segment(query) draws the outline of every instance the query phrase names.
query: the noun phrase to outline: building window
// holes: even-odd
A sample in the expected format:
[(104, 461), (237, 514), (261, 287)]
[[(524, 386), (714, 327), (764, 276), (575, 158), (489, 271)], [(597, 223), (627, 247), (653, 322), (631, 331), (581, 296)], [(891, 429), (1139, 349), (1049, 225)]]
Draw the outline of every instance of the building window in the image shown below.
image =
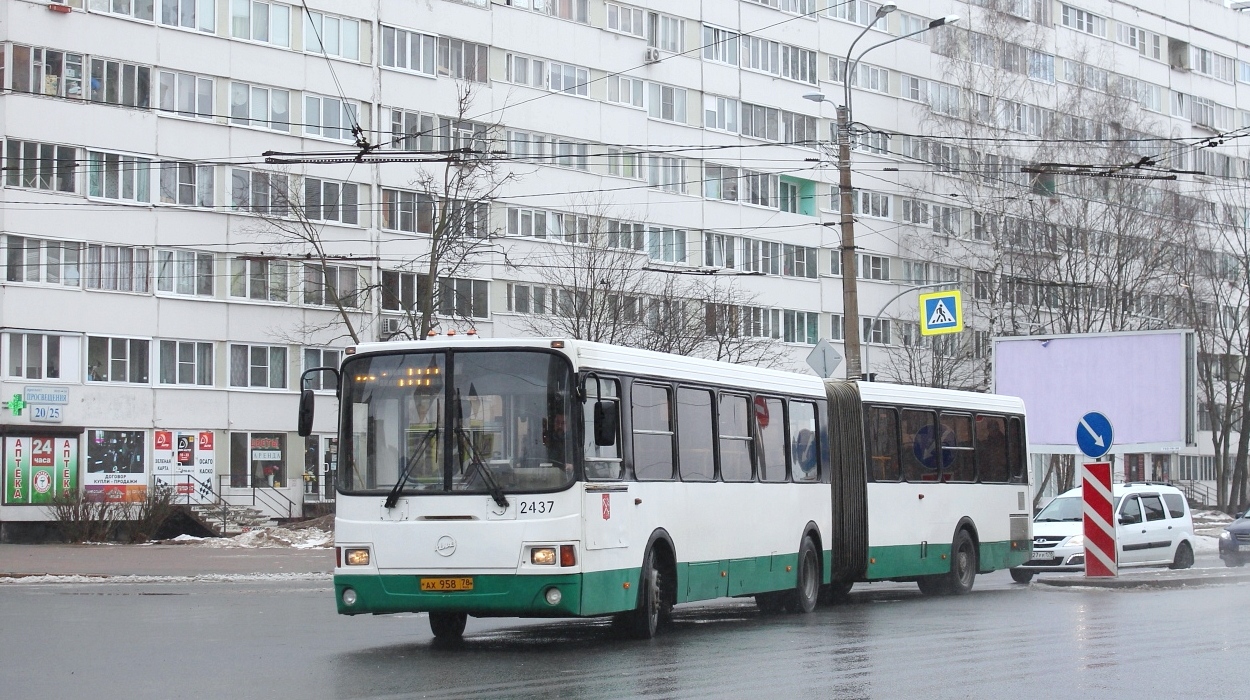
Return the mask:
[(182, 250), (173, 250), (157, 249), (156, 254), (156, 288), (157, 292), (210, 297), (214, 296), (215, 267), (213, 254)]
[(279, 488), (286, 484), (286, 457), (287, 435), (283, 433), (230, 433), (230, 450), (231, 488), (262, 488), (266, 487)]
[(144, 384), (149, 382), (149, 341), (140, 339), (97, 337), (88, 337), (87, 378), (88, 382), (106, 382)]
[(887, 319), (874, 319), (866, 318), (862, 320), (862, 336), (863, 342), (877, 344), (882, 344), (887, 345), (891, 344), (891, 322)]
[(891, 279), (890, 266), (890, 258), (883, 256), (863, 254), (858, 256), (859, 269), (858, 274), (859, 278), (863, 279), (887, 281)]
[(397, 311), (407, 311), (415, 309), (417, 295), (424, 297), (428, 289), (425, 277), (406, 272), (383, 270), (381, 274), (381, 305), (384, 310)]
[(432, 76), (436, 74), (435, 58), (438, 39), (434, 36), (401, 29), (382, 26), (382, 47), (381, 62), (384, 66)]
[(739, 49), (740, 35), (729, 30), (703, 25), (703, 59), (723, 63), (735, 66), (739, 66)]
[(89, 97), (90, 101), (147, 109), (150, 105), (150, 85), (151, 67), (106, 59), (92, 58)]
[(682, 123), (686, 123), (686, 90), (656, 83), (648, 83), (648, 115), (653, 118)]
[(743, 239), (743, 263), (742, 270), (771, 275), (781, 275), (782, 244), (769, 241), (762, 241), (751, 239)]
[(686, 160), (682, 158), (652, 155), (647, 155), (646, 160), (646, 169), (645, 174), (647, 183), (664, 191), (684, 194), (687, 190), (685, 175)]
[(215, 32), (215, 0), (160, 0), (161, 4), (160, 22), (168, 26), (181, 27), (211, 33)]
[(214, 352), (213, 343), (166, 340), (159, 340), (159, 380), (160, 384), (199, 386), (213, 386)]
[(739, 243), (738, 237), (708, 232), (704, 233), (704, 265), (710, 267), (716, 267), (732, 269), (736, 267), (736, 253)]
[(553, 291), (543, 286), (509, 283), (507, 287), (507, 310), (514, 313), (523, 314), (544, 315), (553, 313), (549, 303), (555, 296)]
[(305, 11), (304, 38), (305, 51), (324, 54), (354, 61), (359, 60), (360, 26), (359, 20), (329, 15), (312, 11)]
[(76, 338), (48, 334), (26, 333), (8, 333), (5, 348), (7, 352), (6, 376), (10, 378), (33, 380), (47, 379), (56, 380), (73, 380), (77, 379), (78, 346)]
[(767, 173), (761, 173), (744, 170), (742, 176), (742, 184), (741, 201), (748, 204), (773, 208), (777, 208), (779, 204), (778, 197), (779, 180), (777, 176)]
[(308, 305), (335, 306), (336, 302), (348, 308), (356, 308), (359, 303), (357, 292), (359, 287), (358, 282), (359, 272), (357, 268), (348, 266), (320, 265), (305, 263), (303, 267), (303, 302)]
[(1063, 26), (1069, 27), (1081, 32), (1101, 37), (1106, 37), (1106, 19), (1102, 17), (1069, 5), (1061, 5), (1061, 19)]
[(230, 344), (230, 387), (282, 389), (287, 388), (287, 347), (281, 346)]
[(505, 72), (507, 81), (517, 84), (541, 88), (546, 86), (546, 64), (544, 60), (508, 53), (505, 59)]
[(549, 62), (549, 76), (548, 87), (552, 90), (582, 96), (588, 96), (589, 70), (579, 66), (553, 62)]
[(643, 224), (635, 222), (630, 222), (610, 220), (607, 223), (607, 247), (615, 249), (621, 249), (637, 251), (642, 251), (645, 246), (645, 232)]
[(780, 127), (780, 111), (776, 109), (747, 103), (741, 103), (741, 116), (740, 125), (742, 135), (757, 138), (775, 141), (779, 139)]
[(86, 258), (84, 268), (85, 288), (90, 289), (145, 293), (150, 292), (150, 250), (142, 247), (114, 246), (90, 244), (86, 245)]
[(643, 169), (640, 163), (641, 155), (632, 149), (625, 148), (609, 147), (607, 150), (608, 174), (614, 176), (637, 180), (644, 179)]
[(434, 115), (397, 109), (384, 109), (383, 116), (390, 114), (392, 140), (389, 145), (400, 150), (431, 152), (439, 147), (440, 138), (435, 127), (436, 121)]
[(684, 52), (685, 21), (679, 18), (653, 12), (648, 12), (645, 32), (648, 45), (666, 51), (677, 53)]
[(233, 168), (231, 172), (231, 208), (237, 211), (248, 211), (262, 216), (285, 217), (289, 214), (289, 180), (287, 174), (277, 173), (269, 173)]
[(151, 163), (149, 159), (95, 151), (88, 151), (88, 197), (135, 203), (148, 203), (150, 199), (150, 180)]
[(10, 282), (34, 282), (77, 287), (80, 281), (79, 272), (81, 243), (42, 240), (31, 238), (7, 235), (5, 239), (5, 256), (6, 280)]
[(235, 125), (252, 126), (288, 133), (290, 129), (289, 98), (289, 91), (252, 85), (236, 82), (231, 82), (230, 123)]
[(72, 193), (76, 191), (77, 150), (73, 147), (9, 139), (6, 141), (5, 180), (8, 186)]
[[(303, 352), (303, 371), (320, 368), (332, 368), (337, 370), (342, 360), (342, 350), (331, 349), (305, 348)], [(317, 391), (331, 391), (335, 390), (335, 385), (329, 374), (324, 372), (318, 372), (310, 375), (302, 381), (306, 382), (301, 389), (305, 388)]]
[(834, 340), (844, 340), (844, 317), (840, 314), (831, 314), (831, 327), (830, 338)]
[(643, 10), (607, 2), (606, 6), (607, 14), (607, 28), (612, 31), (643, 37), (646, 33), (645, 28)]
[(287, 5), (249, 0), (231, 0), (231, 34), (235, 38), (267, 43), (285, 47), (290, 47), (290, 21), (291, 9)]
[(382, 189), (382, 228), (386, 230), (431, 234), (434, 228), (435, 210), (434, 198), (429, 195), (400, 190)]
[(439, 278), (439, 314), (444, 317), (477, 318), (489, 318), (489, 281), (453, 278)]
[(335, 140), (350, 140), (354, 138), (353, 129), (357, 124), (359, 109), (356, 103), (335, 98), (306, 95), (304, 119), (305, 123), (304, 133)]
[(818, 277), (817, 271), (818, 259), (818, 249), (809, 247), (784, 244), (782, 248), (782, 275), (814, 279)]
[(14, 44), (12, 48), (12, 91), (78, 99), (83, 97), (84, 56), (80, 54)]
[(446, 37), (439, 37), (437, 41), (437, 74), (457, 80), (465, 80), (482, 83), (488, 82), (488, 46)]
[(665, 227), (649, 226), (647, 230), (647, 246), (648, 254), (651, 259), (666, 262), (683, 264), (687, 262), (686, 251), (686, 231), (682, 229), (677, 229)]
[(158, 109), (164, 112), (182, 116), (213, 120), (213, 78), (162, 70), (158, 74)]
[(308, 220), (335, 222), (352, 225), (358, 225), (358, 185), (351, 183), (339, 183), (305, 177), (304, 182), (304, 214)]
[(94, 12), (112, 13), (147, 21), (154, 21), (154, 9), (153, 0), (105, 0), (90, 0), (89, 9)]
[(704, 163), (704, 198), (728, 201), (737, 201), (739, 197), (739, 170), (735, 167), (719, 165), (709, 162)]
[(160, 199), (161, 203), (195, 207), (210, 208), (214, 207), (214, 177), (213, 166), (184, 162), (167, 162), (160, 162)]
[(704, 111), (705, 115), (704, 124), (706, 128), (737, 133), (739, 124), (738, 120), (739, 102), (733, 99), (711, 95), (704, 95)]
[(262, 301), (286, 302), (289, 297), (290, 284), (288, 262), (281, 260), (236, 257), (231, 259), (231, 279), (230, 296)]
[(782, 313), (783, 323), (783, 342), (814, 344), (818, 342), (820, 337), (819, 330), (819, 314), (815, 312), (809, 312), (786, 310)]

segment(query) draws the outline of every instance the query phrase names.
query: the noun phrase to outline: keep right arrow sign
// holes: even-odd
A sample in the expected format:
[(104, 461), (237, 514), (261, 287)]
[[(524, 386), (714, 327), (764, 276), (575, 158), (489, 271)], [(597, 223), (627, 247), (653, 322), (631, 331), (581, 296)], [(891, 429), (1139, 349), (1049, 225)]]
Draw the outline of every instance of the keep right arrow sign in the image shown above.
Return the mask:
[(1100, 458), (1108, 452), (1113, 442), (1113, 428), (1106, 416), (1098, 412), (1090, 412), (1081, 417), (1076, 428), (1076, 439), (1078, 447), (1087, 456), (1094, 459)]

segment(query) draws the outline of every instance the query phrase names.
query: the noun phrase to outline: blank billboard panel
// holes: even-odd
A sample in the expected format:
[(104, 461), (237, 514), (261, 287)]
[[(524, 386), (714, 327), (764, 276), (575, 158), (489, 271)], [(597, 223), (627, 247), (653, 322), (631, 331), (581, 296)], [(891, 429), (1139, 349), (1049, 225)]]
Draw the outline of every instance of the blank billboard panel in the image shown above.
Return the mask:
[(1174, 449), (1194, 444), (1195, 390), (1194, 334), (1190, 330), (996, 338), (993, 342), (994, 392), (1023, 398), (1027, 409), (1029, 445), (1034, 452), (1076, 453), (1076, 428), (1083, 415), (1094, 410), (1108, 416), (1114, 429), (1113, 453), (1156, 451)]

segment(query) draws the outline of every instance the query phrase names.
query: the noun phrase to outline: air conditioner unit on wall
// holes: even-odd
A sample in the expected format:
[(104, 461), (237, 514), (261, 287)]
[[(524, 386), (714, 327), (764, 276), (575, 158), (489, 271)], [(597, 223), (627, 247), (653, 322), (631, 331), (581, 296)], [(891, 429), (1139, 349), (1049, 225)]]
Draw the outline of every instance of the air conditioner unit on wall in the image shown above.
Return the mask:
[(646, 49), (644, 57), (644, 62), (649, 63), (655, 63), (661, 60), (660, 50), (654, 47), (650, 47)]
[(379, 339), (384, 341), (401, 332), (403, 325), (403, 319), (399, 318), (382, 318), (380, 331), (379, 335)]

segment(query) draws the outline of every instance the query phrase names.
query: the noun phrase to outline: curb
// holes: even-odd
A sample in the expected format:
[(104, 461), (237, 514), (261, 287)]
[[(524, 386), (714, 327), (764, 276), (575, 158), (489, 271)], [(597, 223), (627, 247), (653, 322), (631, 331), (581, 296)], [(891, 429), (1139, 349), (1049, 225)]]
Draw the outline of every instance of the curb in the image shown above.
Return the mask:
[(1250, 574), (1222, 574), (1175, 576), (1152, 578), (1097, 578), (1075, 577), (1070, 578), (1036, 579), (1037, 584), (1061, 588), (1145, 589), (1166, 589), (1214, 585), (1244, 583), (1250, 582)]

